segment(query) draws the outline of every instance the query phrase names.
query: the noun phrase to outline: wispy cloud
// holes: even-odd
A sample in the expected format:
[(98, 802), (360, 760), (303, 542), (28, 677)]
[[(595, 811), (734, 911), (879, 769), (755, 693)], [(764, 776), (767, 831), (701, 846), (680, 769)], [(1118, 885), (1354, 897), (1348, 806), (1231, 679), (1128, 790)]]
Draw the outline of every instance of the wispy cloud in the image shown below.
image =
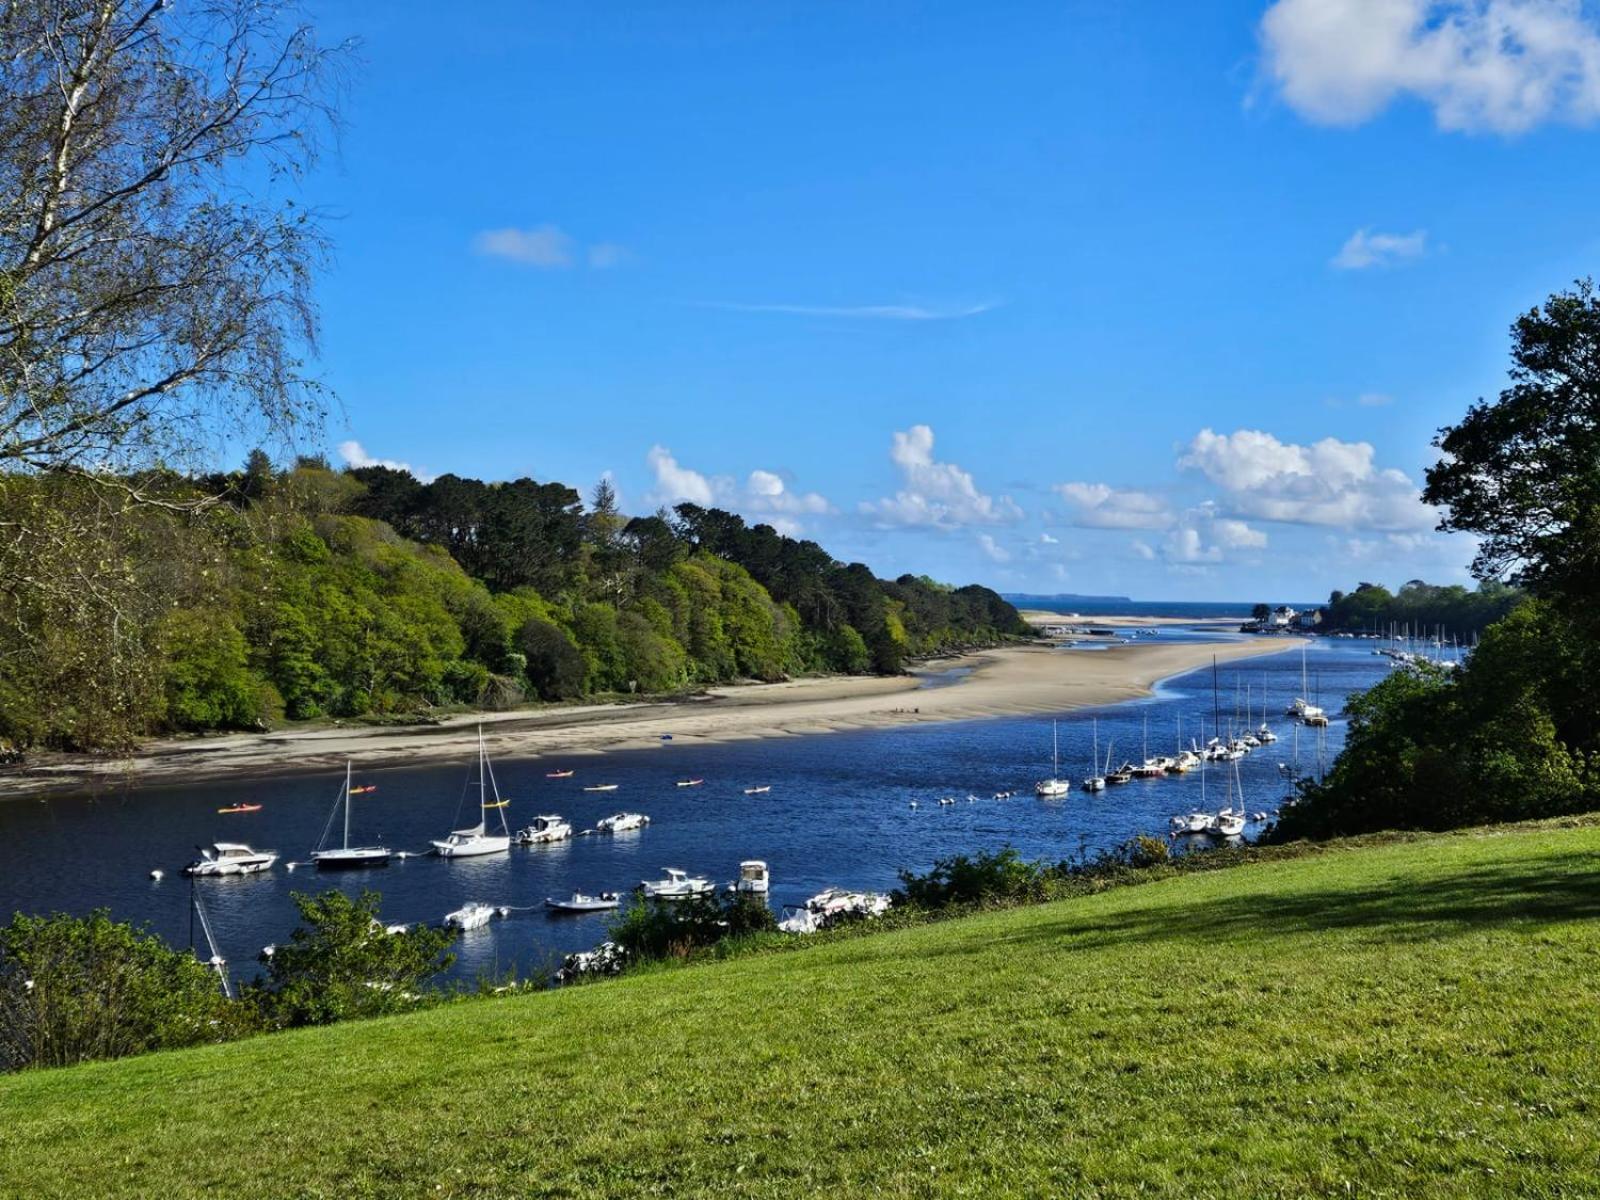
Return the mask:
[(339, 443), (337, 453), (347, 466), (356, 469), (371, 467), (381, 467), (406, 472), (423, 482), (430, 482), (435, 476), (427, 472), (414, 468), (409, 462), (373, 457), (359, 441), (352, 439)]
[(509, 227), (483, 231), (474, 237), (472, 245), (475, 253), (545, 270), (564, 270), (583, 264), (594, 270), (612, 269), (629, 261), (632, 255), (624, 246), (608, 242), (595, 243), (585, 248), (574, 238), (556, 225), (544, 224), (530, 228)]
[(1330, 262), (1333, 267), (1340, 270), (1360, 270), (1375, 267), (1387, 267), (1402, 261), (1421, 257), (1426, 251), (1426, 231), (1419, 230), (1406, 234), (1374, 232), (1369, 228), (1361, 228), (1351, 235)]
[(698, 306), (728, 311), (867, 320), (900, 321), (934, 321), (955, 320), (975, 316), (999, 308), (996, 302), (957, 307), (916, 305), (912, 304), (838, 306), (773, 303), (750, 303), (707, 301)]

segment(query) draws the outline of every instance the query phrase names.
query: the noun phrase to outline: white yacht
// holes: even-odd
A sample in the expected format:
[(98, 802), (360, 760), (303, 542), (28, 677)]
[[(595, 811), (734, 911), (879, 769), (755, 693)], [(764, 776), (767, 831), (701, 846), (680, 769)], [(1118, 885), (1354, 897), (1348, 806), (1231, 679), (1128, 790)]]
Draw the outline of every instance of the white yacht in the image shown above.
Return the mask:
[(555, 913), (578, 914), (606, 911), (617, 909), (621, 902), (621, 897), (611, 892), (603, 892), (598, 895), (590, 895), (576, 891), (570, 898), (563, 900), (547, 898), (545, 902), (546, 907)]
[(650, 818), (643, 814), (620, 812), (599, 820), (595, 826), (596, 832), (607, 833), (618, 833), (640, 829), (650, 823)]
[(765, 896), (770, 890), (770, 875), (768, 864), (762, 860), (745, 860), (740, 863), (740, 874), (733, 886), (733, 890), (738, 893)]
[(479, 902), (471, 902), (446, 915), (443, 922), (446, 926), (463, 932), (480, 928), (488, 924), (495, 914), (495, 907)]
[[(383, 867), (389, 864), (392, 853), (386, 846), (350, 846), (350, 835), (352, 799), (354, 795), (372, 791), (372, 787), (355, 788), (352, 784), (352, 764), (347, 760), (346, 778), (317, 848), (310, 855), (312, 861), (319, 870)], [(342, 844), (338, 847), (324, 848), (333, 822), (342, 807), (344, 816)]]
[[(1092, 774), (1083, 781), (1083, 791), (1090, 793), (1096, 793), (1104, 791), (1107, 785), (1104, 771), (1101, 770), (1098, 752), (1098, 742), (1097, 719), (1092, 722), (1093, 736), (1093, 755), (1091, 763), (1091, 770)], [(1106, 761), (1106, 769), (1108, 771), (1112, 746), (1108, 746), (1108, 753)]]
[(1059, 769), (1059, 752), (1057, 722), (1052, 721), (1053, 760), (1052, 777), (1036, 782), (1035, 789), (1036, 795), (1041, 798), (1055, 798), (1070, 794), (1071, 788), (1071, 781), (1060, 778)]
[(638, 888), (645, 896), (657, 899), (682, 899), (714, 892), (714, 885), (704, 877), (690, 876), (680, 868), (665, 867), (665, 879), (641, 881)]
[(517, 832), (516, 839), (521, 845), (530, 845), (552, 843), (570, 839), (573, 835), (572, 825), (559, 815), (548, 814), (535, 817), (531, 825)]
[[(480, 820), (474, 827), (452, 831), (446, 839), (433, 841), (432, 845), (438, 856), (455, 858), (480, 856), (508, 851), (511, 843), (510, 832), (505, 820), (504, 810), (508, 802), (500, 797), (486, 751), (480, 726), (478, 733), (478, 781)], [(499, 833), (488, 832), (489, 814), (495, 812), (502, 828)]]
[(195, 877), (240, 875), (264, 872), (272, 867), (281, 855), (275, 850), (256, 851), (248, 845), (240, 843), (218, 842), (209, 849), (200, 849), (201, 857), (184, 868), (184, 874)]

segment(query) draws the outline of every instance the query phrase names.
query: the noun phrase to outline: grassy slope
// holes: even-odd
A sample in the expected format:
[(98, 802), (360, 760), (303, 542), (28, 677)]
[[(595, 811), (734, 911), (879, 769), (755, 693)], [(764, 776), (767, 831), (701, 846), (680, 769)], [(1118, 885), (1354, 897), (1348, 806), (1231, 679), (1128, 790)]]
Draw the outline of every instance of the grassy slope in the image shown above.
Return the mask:
[(1074, 901), (565, 991), (199, 1050), (0, 1079), (0, 1195), (565, 1195), (1029, 1194), (1308, 1195), (1600, 1195), (1600, 827), (1440, 837), (1175, 879)]

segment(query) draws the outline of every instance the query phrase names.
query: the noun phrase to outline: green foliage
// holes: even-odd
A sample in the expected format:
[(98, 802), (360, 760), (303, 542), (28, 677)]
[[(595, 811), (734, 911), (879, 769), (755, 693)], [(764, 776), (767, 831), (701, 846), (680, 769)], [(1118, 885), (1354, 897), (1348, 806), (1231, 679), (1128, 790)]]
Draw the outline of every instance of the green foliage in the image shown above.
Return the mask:
[(896, 903), (905, 903), (929, 910), (953, 906), (1043, 899), (1049, 870), (1041, 864), (1023, 860), (1016, 849), (1007, 847), (999, 851), (980, 853), (974, 856), (960, 855), (938, 860), (929, 872), (919, 875), (906, 871), (900, 871), (901, 886), (895, 894)]
[(365, 890), (355, 899), (332, 889), (318, 896), (295, 893), (293, 897), (303, 923), (271, 955), (262, 955), (267, 973), (247, 990), (246, 999), (258, 1009), (265, 1024), (275, 1028), (326, 1024), (341, 1020), (385, 1015), (411, 1010), (436, 998), (426, 985), (454, 962), (452, 931), (418, 925), (398, 933), (387, 933), (379, 915), (380, 895)]
[(627, 961), (638, 963), (689, 956), (726, 939), (738, 938), (776, 930), (776, 919), (764, 898), (741, 893), (707, 894), (669, 901), (654, 900), (637, 892), (609, 925), (609, 938), (626, 952)]
[(112, 921), (107, 910), (98, 910), (83, 918), (62, 914), (38, 917), (18, 915), (0, 931), (0, 1070), (56, 1066), (226, 1040), (249, 1029), (249, 1012), (223, 996), (216, 973), (191, 954), (171, 949), (159, 937), (127, 924)]
[(568, 634), (552, 622), (535, 617), (524, 622), (517, 634), (517, 643), (525, 660), (525, 671), (530, 684), (541, 699), (556, 701), (575, 698), (584, 694), (588, 685), (589, 663)]
[(229, 613), (212, 610), (178, 609), (166, 619), (164, 632), (166, 644), (166, 720), (175, 728), (188, 730), (260, 728), (267, 700), (263, 679), (250, 669), (247, 642)]
[(1407, 582), (1396, 595), (1380, 585), (1363, 582), (1352, 592), (1333, 591), (1321, 627), (1325, 632), (1338, 631), (1389, 633), (1390, 629), (1409, 630), (1415, 635), (1455, 637), (1465, 643), (1508, 613), (1522, 598), (1522, 592), (1493, 581), (1486, 581), (1473, 591), (1459, 585), (1437, 586), (1414, 580)]

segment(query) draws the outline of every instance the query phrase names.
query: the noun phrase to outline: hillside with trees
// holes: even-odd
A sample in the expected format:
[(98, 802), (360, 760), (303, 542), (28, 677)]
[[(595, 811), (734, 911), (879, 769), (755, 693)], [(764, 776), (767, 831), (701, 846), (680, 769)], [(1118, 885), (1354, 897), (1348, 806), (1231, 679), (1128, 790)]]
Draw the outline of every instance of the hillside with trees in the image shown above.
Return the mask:
[[(1423, 664), (1400, 669), (1351, 703), (1347, 744), (1327, 776), (1282, 812), (1277, 837), (1333, 836), (1379, 829), (1436, 829), (1586, 811), (1600, 806), (1600, 619), (1593, 601), (1600, 592), (1600, 318), (1600, 298), (1587, 280), (1524, 315), (1513, 325), (1511, 383), (1494, 401), (1479, 401), (1437, 440), (1442, 460), (1429, 471), (1424, 500), (1445, 510), (1444, 527), (1481, 538), (1473, 571), (1482, 583), (1468, 598), (1482, 604), (1515, 606), (1487, 627), (1465, 665), (1451, 672)], [(1343, 599), (1388, 611), (1378, 588)], [(1503, 584), (1516, 585), (1526, 596), (1519, 603)]]
[(140, 478), (115, 502), (102, 484), (63, 474), (4, 476), (6, 511), (24, 515), (33, 529), (58, 529), (60, 563), (40, 565), (51, 578), (71, 576), (73, 563), (97, 565), (82, 587), (0, 592), (0, 737), (16, 744), (82, 748), (118, 746), (157, 732), (260, 728), (282, 720), (415, 714), (450, 706), (499, 708), (601, 695), (663, 693), (743, 679), (774, 680), (806, 673), (896, 673), (918, 656), (991, 645), (1028, 632), (1014, 609), (986, 587), (950, 587), (919, 576), (879, 581), (865, 565), (839, 563), (814, 542), (793, 540), (727, 512), (688, 505), (631, 520), (618, 511), (609, 484), (598, 484), (588, 506), (570, 486), (527, 479), (491, 484), (447, 475), (426, 484), (386, 467), (337, 472), (312, 459), (280, 472), (258, 451), (240, 472), (196, 478)]
[(1521, 590), (1493, 579), (1483, 580), (1475, 590), (1459, 585), (1436, 586), (1414, 578), (1394, 593), (1380, 584), (1361, 582), (1353, 592), (1333, 591), (1323, 612), (1323, 632), (1377, 633), (1386, 636), (1393, 630), (1410, 631), (1414, 635), (1441, 636), (1468, 643), (1490, 625), (1507, 615), (1522, 598)]

